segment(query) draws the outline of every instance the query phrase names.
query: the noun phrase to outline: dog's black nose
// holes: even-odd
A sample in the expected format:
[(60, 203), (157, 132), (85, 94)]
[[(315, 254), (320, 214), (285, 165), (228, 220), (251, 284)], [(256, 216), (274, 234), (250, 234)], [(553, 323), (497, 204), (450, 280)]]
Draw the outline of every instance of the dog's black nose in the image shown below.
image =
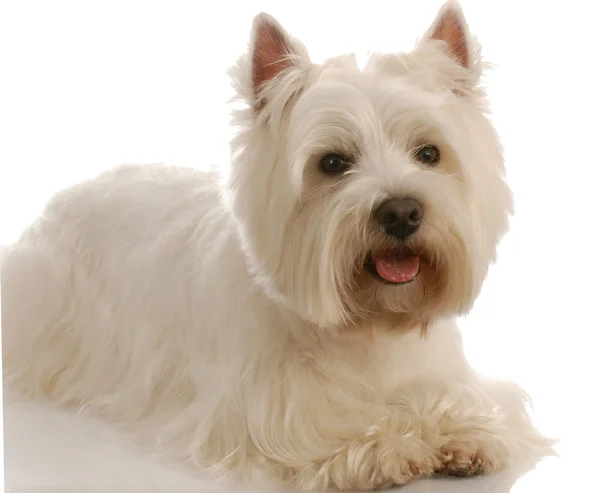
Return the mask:
[(375, 218), (388, 234), (402, 240), (406, 240), (419, 229), (422, 219), (422, 209), (418, 201), (408, 196), (403, 198), (392, 198), (385, 201), (375, 210)]

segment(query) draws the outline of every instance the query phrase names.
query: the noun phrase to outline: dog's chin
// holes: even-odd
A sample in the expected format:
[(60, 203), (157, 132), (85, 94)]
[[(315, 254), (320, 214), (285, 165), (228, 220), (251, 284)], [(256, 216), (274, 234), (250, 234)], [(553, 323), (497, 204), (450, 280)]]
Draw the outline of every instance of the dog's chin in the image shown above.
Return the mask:
[(436, 318), (465, 312), (465, 308), (472, 302), (471, 265), (467, 261), (466, 252), (457, 236), (447, 235), (444, 243), (433, 242), (432, 238), (416, 238), (404, 244), (392, 244), (384, 240), (377, 246), (372, 246), (357, 260), (353, 278), (349, 284), (352, 288), (343, 291), (348, 330), (369, 330), (374, 326), (387, 330), (423, 329)]
[(425, 245), (412, 244), (408, 245), (385, 245), (379, 248), (371, 248), (359, 261), (357, 275), (353, 284), (354, 288), (348, 292), (346, 307), (350, 318), (348, 328), (354, 330), (374, 325), (391, 330), (400, 330), (422, 327), (434, 316), (437, 309), (442, 287), (445, 280), (440, 263), (431, 261), (433, 253), (428, 251)]

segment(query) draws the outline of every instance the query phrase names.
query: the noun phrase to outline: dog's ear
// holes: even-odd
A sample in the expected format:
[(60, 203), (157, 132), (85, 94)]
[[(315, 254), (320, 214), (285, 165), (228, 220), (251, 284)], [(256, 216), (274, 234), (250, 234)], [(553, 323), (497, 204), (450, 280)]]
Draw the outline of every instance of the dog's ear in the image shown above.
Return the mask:
[(257, 112), (265, 105), (265, 85), (274, 79), (283, 72), (294, 67), (303, 68), (311, 64), (305, 47), (297, 40), (291, 37), (272, 16), (265, 13), (260, 13), (254, 18), (250, 46), (250, 59), (253, 95)]
[(448, 80), (453, 80), (453, 91), (458, 94), (472, 91), (477, 85), (483, 66), (481, 62), (480, 47), (476, 39), (471, 35), (460, 5), (457, 0), (449, 0), (440, 9), (434, 21), (424, 36), (423, 41), (427, 42), (432, 40), (445, 43), (446, 54), (458, 64), (457, 71), (450, 68), (443, 69)]
[(450, 0), (443, 5), (434, 21), (427, 32), (426, 38), (444, 42), (449, 55), (460, 65), (465, 68), (471, 68), (474, 63), (470, 37), (467, 24), (460, 6), (456, 0)]

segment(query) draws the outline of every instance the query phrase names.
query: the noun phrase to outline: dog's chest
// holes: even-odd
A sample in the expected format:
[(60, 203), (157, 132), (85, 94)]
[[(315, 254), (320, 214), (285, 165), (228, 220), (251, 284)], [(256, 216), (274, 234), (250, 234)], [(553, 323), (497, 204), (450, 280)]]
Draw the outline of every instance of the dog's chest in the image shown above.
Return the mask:
[(385, 332), (374, 329), (371, 341), (374, 372), (378, 377), (385, 392), (389, 392), (398, 386), (417, 380), (425, 379), (433, 375), (444, 375), (452, 379), (460, 377), (465, 363), (460, 352), (460, 339), (457, 333), (453, 331), (451, 327), (437, 327), (424, 337), (418, 330), (401, 333)]

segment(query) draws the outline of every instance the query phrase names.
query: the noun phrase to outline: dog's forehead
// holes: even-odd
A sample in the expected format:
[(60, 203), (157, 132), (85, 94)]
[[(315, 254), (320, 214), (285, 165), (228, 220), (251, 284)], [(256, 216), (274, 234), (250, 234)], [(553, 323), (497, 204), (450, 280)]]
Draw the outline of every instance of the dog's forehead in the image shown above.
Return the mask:
[[(361, 70), (355, 62), (337, 59), (335, 63), (327, 63), (322, 66), (310, 85), (301, 97), (302, 103), (300, 107), (306, 116), (315, 114), (318, 109), (325, 110), (330, 115), (338, 113), (341, 119), (345, 113), (349, 116), (359, 114), (377, 114), (377, 120), (384, 122), (389, 119), (395, 120), (404, 113), (429, 113), (432, 109), (440, 107), (440, 93), (424, 87), (410, 70), (401, 70), (402, 64), (394, 64), (390, 67), (390, 63), (377, 64), (371, 63)], [(311, 112), (305, 112), (309, 107)]]
[(390, 70), (383, 64), (375, 64), (369, 61), (365, 67), (361, 69), (355, 61), (348, 61), (344, 58), (326, 62), (321, 68), (316, 79), (315, 83), (332, 83), (338, 81), (346, 85), (351, 85), (364, 92), (374, 92), (377, 87), (381, 88), (382, 86), (401, 87), (409, 80), (409, 71)]
[(419, 68), (417, 63), (415, 63), (415, 54), (411, 52), (383, 53), (374, 52), (376, 53), (369, 53), (363, 63), (359, 64), (356, 54), (352, 53), (330, 58), (326, 60), (320, 65), (321, 71), (321, 77), (334, 76), (343, 72), (351, 74), (360, 74), (398, 77), (399, 76), (408, 75), (411, 71)]
[[(356, 104), (366, 103), (367, 101), (378, 109), (389, 109), (391, 103), (400, 109), (404, 106), (401, 102), (417, 102), (427, 107), (433, 101), (439, 101), (440, 95), (439, 87), (432, 86), (431, 81), (432, 69), (425, 64), (416, 63), (410, 53), (384, 54), (370, 54), (364, 68), (359, 67), (354, 54), (330, 59), (324, 62), (313, 81), (309, 96), (317, 98), (321, 92), (331, 93), (336, 91), (339, 100), (348, 97), (356, 99)], [(408, 104), (409, 109), (415, 109), (413, 104)], [(360, 93), (361, 97), (356, 97)]]

